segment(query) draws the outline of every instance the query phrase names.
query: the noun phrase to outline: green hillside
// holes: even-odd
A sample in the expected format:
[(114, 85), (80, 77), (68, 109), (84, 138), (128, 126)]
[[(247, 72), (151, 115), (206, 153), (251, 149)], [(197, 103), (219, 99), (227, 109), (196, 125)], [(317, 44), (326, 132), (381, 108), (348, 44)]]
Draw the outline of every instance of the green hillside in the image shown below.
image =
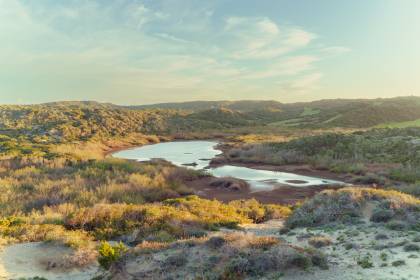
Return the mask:
[[(238, 112), (237, 115), (242, 114), (239, 118), (243, 118), (243, 121), (238, 122), (240, 125), (248, 123), (257, 123), (265, 125), (304, 128), (324, 128), (339, 127), (360, 128), (371, 127), (385, 123), (413, 121), (420, 118), (420, 97), (396, 97), (398, 98), (380, 99), (355, 99), (349, 100), (345, 99), (323, 100), (311, 102), (305, 102), (285, 104), (274, 101), (203, 101), (180, 103), (169, 103), (130, 107), (134, 109), (163, 109), (184, 110), (196, 119), (209, 119), (204, 112), (218, 109), (224, 109)], [(196, 117), (199, 112), (202, 117)]]

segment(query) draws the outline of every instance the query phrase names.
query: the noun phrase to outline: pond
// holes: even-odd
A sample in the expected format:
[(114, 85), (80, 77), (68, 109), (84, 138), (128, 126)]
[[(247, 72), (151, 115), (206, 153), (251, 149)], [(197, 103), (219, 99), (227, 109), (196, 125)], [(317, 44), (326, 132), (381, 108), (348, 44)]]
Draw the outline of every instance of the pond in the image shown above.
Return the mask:
[(326, 179), (300, 175), (292, 173), (266, 170), (253, 169), (245, 167), (230, 165), (225, 165), (213, 168), (209, 167), (210, 160), (221, 153), (216, 147), (218, 143), (213, 141), (175, 141), (143, 146), (132, 149), (124, 150), (113, 154), (114, 157), (142, 161), (147, 161), (153, 159), (163, 159), (176, 165), (199, 170), (205, 169), (210, 174), (216, 177), (233, 177), (247, 181), (250, 185), (253, 191), (271, 190), (277, 186), (281, 185), (285, 185), (297, 187), (303, 187), (325, 185), (332, 185), (343, 184), (342, 182)]

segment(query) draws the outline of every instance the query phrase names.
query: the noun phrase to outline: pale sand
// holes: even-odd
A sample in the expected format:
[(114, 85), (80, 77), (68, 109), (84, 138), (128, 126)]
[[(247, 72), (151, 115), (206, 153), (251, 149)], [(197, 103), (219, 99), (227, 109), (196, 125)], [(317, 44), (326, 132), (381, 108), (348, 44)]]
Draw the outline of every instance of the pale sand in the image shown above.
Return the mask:
[(95, 264), (85, 268), (70, 269), (64, 269), (57, 267), (48, 270), (48, 262), (56, 262), (60, 260), (65, 256), (70, 254), (72, 250), (63, 246), (38, 242), (33, 242), (31, 243), (24, 243), (6, 246), (0, 250), (0, 279), (16, 279), (35, 276), (47, 278), (49, 280), (67, 279), (82, 280), (86, 280), (91, 279), (99, 269)]
[[(304, 247), (308, 247), (308, 238), (298, 238), (307, 234), (329, 236), (333, 241), (333, 245), (319, 249), (328, 256), (330, 267), (328, 270), (322, 270), (318, 268), (313, 268), (308, 271), (294, 270), (287, 271), (281, 279), (290, 280), (404, 280), (420, 280), (420, 252), (405, 252), (402, 246), (397, 246), (380, 250), (374, 250), (374, 245), (386, 244), (390, 242), (397, 243), (404, 241), (408, 243), (413, 243), (413, 238), (419, 234), (415, 232), (393, 231), (380, 225), (366, 221), (365, 224), (355, 225), (349, 225), (337, 230), (307, 229), (305, 228), (293, 230), (294, 235), (279, 234), (279, 230), (282, 226), (280, 220), (274, 220), (261, 224), (243, 225), (243, 230), (261, 236), (277, 236), (284, 239), (287, 243)], [(357, 264), (357, 258), (371, 253), (374, 267), (370, 268), (364, 269)], [(343, 244), (337, 240), (340, 236), (345, 238), (345, 242), (353, 243), (357, 245), (359, 249), (354, 249), (346, 250)], [(390, 238), (385, 240), (376, 240), (375, 236), (380, 233), (385, 234)], [(403, 259), (406, 264), (398, 267), (392, 266), (392, 262)], [(380, 258), (381, 253), (386, 253), (389, 259), (384, 261)], [(388, 266), (382, 267), (383, 263)], [(369, 209), (365, 211), (368, 213)], [(411, 258), (415, 256), (418, 258)]]

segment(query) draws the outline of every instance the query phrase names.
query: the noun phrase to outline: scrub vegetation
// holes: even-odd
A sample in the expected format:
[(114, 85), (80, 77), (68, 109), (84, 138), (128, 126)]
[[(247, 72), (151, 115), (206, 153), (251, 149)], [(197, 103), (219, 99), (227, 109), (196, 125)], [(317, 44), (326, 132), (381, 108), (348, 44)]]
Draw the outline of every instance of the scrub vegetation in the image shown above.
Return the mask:
[(274, 164), (272, 165), (307, 164), (318, 170), (329, 170), (336, 173), (353, 175), (352, 183), (359, 184), (373, 184), (391, 187), (415, 195), (419, 195), (420, 185), (420, 173), (418, 167), (420, 163), (420, 128), (405, 128), (403, 129), (375, 129), (362, 132), (344, 133), (330, 133), (300, 138), (289, 141), (271, 141), (246, 145), (231, 149), (226, 152), (226, 157), (233, 162)]
[[(326, 101), (298, 104), (287, 104), (246, 101), (240, 102), (196, 103), (141, 107), (127, 107), (89, 102), (67, 102), (22, 106), (0, 106), (0, 245), (39, 241), (70, 248), (72, 253), (63, 260), (69, 267), (84, 267), (96, 263), (102, 265), (98, 279), (118, 277), (122, 279), (158, 279), (162, 274), (178, 279), (258, 279), (264, 276), (278, 278), (291, 271), (328, 270), (331, 256), (321, 252), (335, 249), (338, 243), (346, 251), (358, 248), (358, 244), (342, 241), (340, 236), (331, 236), (326, 233), (366, 223), (382, 228), (387, 237), (389, 232), (418, 232), (420, 228), (419, 174), (420, 154), (420, 129), (415, 127), (390, 129), (367, 129), (382, 123), (414, 121), (420, 117), (416, 108), (420, 104), (416, 98), (401, 98), (392, 100)], [(225, 159), (231, 162), (283, 165), (305, 165), (342, 174), (351, 174), (354, 185), (375, 185), (377, 189), (358, 186), (321, 192), (296, 205), (263, 204), (254, 199), (236, 200), (225, 203), (200, 198), (187, 183), (209, 177), (206, 173), (176, 166), (161, 160), (141, 162), (116, 159), (106, 155), (113, 150), (177, 139), (221, 139)], [(278, 226), (272, 234), (261, 234), (258, 229), (273, 220), (284, 220), (284, 227)], [(354, 258), (354, 264), (370, 269), (377, 259), (363, 256)], [(398, 247), (412, 254), (418, 252), (417, 236)], [(366, 113), (368, 109), (375, 112), (365, 122), (354, 116)], [(254, 226), (254, 232), (247, 232), (246, 225)], [(393, 109), (394, 114), (386, 115), (385, 111)], [(310, 233), (321, 229), (325, 232)]]

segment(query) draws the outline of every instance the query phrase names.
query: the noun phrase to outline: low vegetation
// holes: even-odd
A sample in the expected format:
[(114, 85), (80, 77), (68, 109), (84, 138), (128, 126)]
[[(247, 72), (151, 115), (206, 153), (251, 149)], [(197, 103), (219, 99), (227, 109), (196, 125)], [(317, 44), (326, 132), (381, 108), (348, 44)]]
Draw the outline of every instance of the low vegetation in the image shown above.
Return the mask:
[[(251, 278), (256, 279), (264, 276), (279, 277), (285, 272), (292, 269), (306, 270), (315, 267), (327, 268), (326, 257), (317, 251), (289, 245), (283, 243), (276, 237), (259, 237), (251, 234), (237, 233), (229, 233), (227, 234), (219, 234), (213, 237), (195, 238), (174, 242), (164, 247), (154, 244), (157, 249), (153, 251), (155, 258), (150, 258), (150, 243), (142, 244), (130, 251), (122, 262), (125, 267), (125, 271), (113, 277), (124, 277), (124, 279), (135, 279), (135, 275), (140, 275), (144, 279), (155, 279), (162, 275), (184, 279), (238, 279)], [(134, 265), (139, 263), (148, 264), (144, 266)]]
[(335, 191), (331, 190), (323, 191), (304, 203), (297, 209), (292, 214), (287, 220), (286, 224), (289, 228), (321, 226), (334, 223), (356, 223), (363, 219), (369, 219), (373, 222), (378, 223), (387, 223), (391, 229), (397, 229), (395, 222), (405, 229), (420, 230), (420, 200), (412, 196), (395, 191), (390, 191), (368, 188), (352, 187), (350, 188), (345, 188)]
[[(398, 190), (415, 195), (419, 193), (420, 172), (417, 167), (420, 163), (420, 128), (407, 128), (403, 129), (381, 129), (347, 134), (337, 133), (330, 133), (308, 137), (304, 137), (286, 142), (269, 142), (247, 145), (229, 150), (226, 154), (228, 160), (235, 162), (266, 163), (279, 165), (292, 164), (309, 164), (317, 169), (326, 169), (336, 173), (353, 174), (353, 183), (386, 186), (397, 185)], [(398, 181), (404, 184), (393, 184)]]
[[(328, 257), (317, 250), (335, 250), (337, 246), (345, 246), (346, 252), (359, 248), (358, 244), (344, 241), (342, 237), (332, 238), (326, 234), (311, 234), (311, 228), (322, 228), (325, 232), (341, 226), (371, 223), (391, 232), (420, 231), (420, 209), (419, 190), (420, 174), (417, 167), (420, 163), (420, 128), (382, 129), (354, 132), (355, 129), (387, 122), (411, 121), (419, 118), (416, 100), (403, 98), (392, 101), (380, 100), (373, 104), (369, 101), (324, 101), (293, 105), (251, 102), (214, 104), (209, 108), (207, 104), (196, 103), (174, 108), (137, 108), (94, 103), (67, 102), (27, 106), (0, 106), (0, 244), (41, 241), (71, 248), (71, 253), (65, 261), (71, 266), (85, 266), (97, 260), (104, 269), (104, 276), (121, 273), (122, 279), (130, 279), (125, 272), (131, 269), (138, 279), (157, 279), (163, 274), (182, 279), (240, 279), (270, 277), (277, 279), (290, 270), (306, 270), (317, 267), (328, 269)], [(233, 201), (226, 203), (197, 197), (186, 183), (208, 176), (203, 172), (177, 167), (159, 160), (143, 163), (106, 157), (107, 153), (115, 149), (181, 138), (206, 138), (210, 137), (225, 138), (235, 148), (225, 152), (229, 161), (280, 164), (309, 164), (316, 168), (353, 175), (353, 183), (385, 186), (395, 190), (355, 187), (321, 192), (299, 205), (285, 206), (261, 203), (254, 199)], [(291, 245), (276, 235), (259, 236), (241, 232), (243, 224), (266, 222), (272, 219), (284, 219), (286, 227), (283, 231), (291, 236), (300, 228), (308, 228), (303, 246)], [(418, 237), (397, 244), (371, 244), (372, 248), (393, 248), (397, 246), (413, 254), (419, 252)], [(376, 260), (366, 253), (353, 262), (366, 269), (370, 269)], [(370, 116), (365, 124), (353, 111), (359, 107), (358, 113)], [(391, 119), (386, 116), (384, 109), (391, 109), (396, 112)], [(390, 234), (381, 237), (376, 233), (375, 242), (384, 242)], [(392, 266), (405, 265), (405, 261), (392, 260)], [(367, 113), (372, 109), (376, 115)]]

